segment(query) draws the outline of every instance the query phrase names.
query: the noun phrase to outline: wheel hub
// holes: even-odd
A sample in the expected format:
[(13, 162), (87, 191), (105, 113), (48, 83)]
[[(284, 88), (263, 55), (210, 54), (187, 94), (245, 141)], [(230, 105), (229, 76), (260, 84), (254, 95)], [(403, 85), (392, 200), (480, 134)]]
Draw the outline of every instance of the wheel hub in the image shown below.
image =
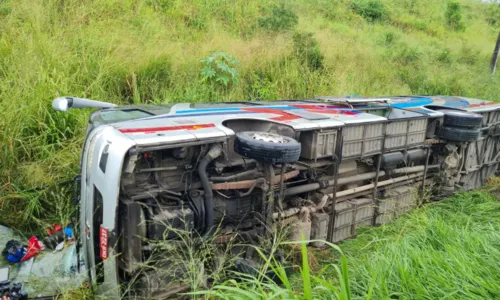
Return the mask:
[(280, 135), (269, 133), (259, 132), (257, 132), (252, 134), (252, 138), (255, 140), (258, 140), (271, 143), (286, 143), (286, 140)]

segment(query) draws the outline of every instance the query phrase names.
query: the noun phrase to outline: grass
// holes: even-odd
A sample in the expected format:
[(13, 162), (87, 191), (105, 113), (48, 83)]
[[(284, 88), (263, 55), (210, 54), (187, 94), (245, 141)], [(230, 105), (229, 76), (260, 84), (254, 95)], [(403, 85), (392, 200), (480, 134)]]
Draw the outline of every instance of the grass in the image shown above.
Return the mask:
[[(57, 96), (70, 95), (106, 100), (117, 103), (157, 103), (312, 97), (316, 95), (358, 95), (434, 94), (459, 95), (500, 101), (500, 77), (488, 75), (488, 64), (497, 34), (496, 21), (499, 17), (495, 6), (474, 1), (460, 1), (460, 17), (465, 29), (456, 31), (449, 27), (445, 12), (449, 1), (371, 0), (300, 0), (284, 3), (272, 0), (259, 1), (145, 0), (141, 1), (125, 0), (70, 1), (50, 0), (5, 0), (0, 2), (0, 176), (0, 211), (4, 222), (26, 230), (36, 231), (53, 222), (65, 222), (54, 213), (69, 203), (70, 194), (61, 192), (56, 183), (69, 179), (77, 173), (80, 149), (89, 111), (75, 111), (65, 114), (53, 112), (49, 103)], [(212, 51), (221, 51), (230, 55), (240, 62), (233, 73), (238, 75), (234, 84), (222, 86), (201, 81), (202, 59), (208, 57)], [(307, 36), (313, 38), (306, 43), (294, 42), (293, 36)], [(216, 76), (223, 83), (226, 75)]]
[(193, 293), (214, 299), (410, 299), (498, 299), (500, 295), (500, 274), (498, 270), (500, 259), (500, 218), (498, 214), (500, 210), (497, 185), (495, 194), (483, 190), (459, 194), (441, 202), (431, 204), (416, 210), (392, 223), (379, 227), (366, 228), (357, 238), (341, 243), (339, 247), (332, 245), (326, 250), (316, 251), (315, 256), (319, 258), (323, 269), (314, 271), (309, 267), (310, 257), (304, 243), (301, 247), (302, 264), (297, 274), (291, 277), (286, 274), (282, 265), (269, 260), (267, 265), (277, 273), (284, 284), (280, 286), (265, 278), (249, 277), (240, 282), (231, 280), (215, 286), (209, 290)]
[[(71, 95), (122, 103), (159, 103), (312, 97), (316, 95), (368, 95), (434, 94), (457, 95), (500, 101), (500, 76), (489, 76), (488, 65), (500, 22), (499, 5), (470, 0), (453, 1), (461, 6), (453, 11), (453, 19), (461, 21), (459, 31), (447, 15), (448, 0), (297, 0), (293, 1), (193, 0), (1, 0), (0, 5), (0, 213), (2, 221), (24, 231), (41, 232), (50, 223), (68, 224), (71, 210), (71, 189), (59, 184), (77, 174), (81, 146), (89, 111), (74, 111), (64, 114), (52, 111), (50, 101), (57, 96)], [(492, 197), (481, 192), (460, 195), (452, 200), (425, 208), (391, 225), (368, 230), (357, 239), (343, 244), (341, 249), (348, 260), (350, 292), (346, 293), (346, 266), (332, 261), (324, 262), (329, 270), (310, 280), (312, 289), (294, 293), (285, 292), (286, 297), (315, 297), (323, 292), (316, 287), (333, 282), (326, 290), (343, 285), (338, 294), (355, 298), (412, 298), (417, 294), (422, 298), (485, 298), (499, 296), (498, 275), (498, 204)], [(201, 61), (213, 51), (223, 51), (238, 60), (236, 83), (223, 86), (201, 81), (200, 72), (203, 67)], [(312, 38), (303, 50), (293, 36), (307, 36)], [(271, 286), (279, 292), (283, 287)]]
[(420, 299), (494, 299), (500, 297), (500, 274), (496, 271), (500, 260), (500, 250), (498, 246), (500, 242), (500, 219), (498, 215), (500, 204), (497, 197), (482, 191), (459, 194), (448, 200), (425, 207), (403, 218), (388, 226), (368, 230), (356, 239), (343, 244), (342, 248), (349, 261), (353, 295), (362, 298), (366, 297), (371, 285), (372, 299), (396, 298), (401, 299), (414, 298), (416, 294)]

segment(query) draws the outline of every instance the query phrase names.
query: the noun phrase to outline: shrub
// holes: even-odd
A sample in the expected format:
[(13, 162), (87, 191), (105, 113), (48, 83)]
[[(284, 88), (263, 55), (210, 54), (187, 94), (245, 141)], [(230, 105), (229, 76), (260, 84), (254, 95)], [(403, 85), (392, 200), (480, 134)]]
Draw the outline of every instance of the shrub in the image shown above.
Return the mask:
[(324, 56), (321, 54), (317, 40), (314, 37), (312, 33), (304, 33), (296, 32), (293, 37), (295, 55), (303, 65), (307, 66), (311, 71), (315, 71), (323, 68), (323, 64)]
[(446, 48), (444, 48), (437, 57), (438, 61), (449, 64), (450, 63), (452, 62), (452, 54), (450, 49)]
[(500, 24), (500, 1), (497, 0), (493, 3), (488, 4), (487, 17), (486, 19), (489, 24), (493, 26)]
[(396, 33), (390, 31), (383, 33), (383, 40), (386, 45), (391, 45), (395, 43), (399, 37)]
[(253, 72), (248, 76), (246, 80), (245, 80), (248, 84), (246, 88), (246, 94), (245, 98), (252, 100), (269, 100), (274, 99), (278, 97), (276, 89), (276, 83), (272, 81), (271, 77), (261, 72)]
[(293, 11), (289, 9), (283, 4), (273, 6), (270, 13), (263, 17), (258, 20), (259, 26), (265, 29), (272, 31), (288, 30), (292, 28), (298, 24), (298, 17)]
[(229, 54), (221, 51), (213, 51), (211, 55), (201, 60), (203, 66), (200, 72), (201, 80), (202, 83), (207, 83), (214, 84), (220, 86), (226, 87), (237, 84), (239, 81), (239, 74), (236, 68), (239, 64), (239, 61)]
[(465, 64), (472, 65), (476, 64), (476, 63), (479, 59), (480, 55), (481, 55), (479, 50), (471, 48), (472, 47), (467, 46), (463, 46), (461, 50), (458, 58), (458, 62)]
[(419, 9), (418, 0), (408, 0), (404, 1), (401, 1), (404, 8), (411, 14), (418, 15), (419, 13)]
[(445, 14), (448, 26), (457, 31), (461, 31), (465, 29), (465, 26), (463, 20), (461, 6), (457, 1), (453, 0), (449, 2), (448, 1), (447, 8)]
[(417, 61), (421, 58), (422, 54), (422, 52), (416, 47), (412, 47), (408, 45), (404, 44), (402, 44), (402, 45), (398, 52), (396, 53), (395, 58), (397, 61), (405, 65), (413, 63)]
[(385, 6), (378, 0), (353, 0), (350, 5), (351, 9), (357, 14), (361, 16), (371, 22), (381, 21), (387, 18), (389, 13)]

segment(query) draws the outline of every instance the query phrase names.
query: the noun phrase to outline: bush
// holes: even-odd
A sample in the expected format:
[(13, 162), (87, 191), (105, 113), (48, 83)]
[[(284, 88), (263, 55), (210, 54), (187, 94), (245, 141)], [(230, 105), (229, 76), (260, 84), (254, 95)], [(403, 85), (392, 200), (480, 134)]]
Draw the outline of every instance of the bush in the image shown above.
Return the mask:
[(406, 65), (417, 62), (422, 57), (422, 53), (419, 48), (410, 46), (405, 44), (402, 44), (402, 45), (395, 55), (395, 60), (405, 65)]
[(461, 50), (458, 58), (458, 62), (461, 63), (469, 65), (473, 65), (477, 63), (481, 54), (479, 50), (471, 48), (472, 47), (467, 46), (463, 46)]
[(288, 30), (292, 28), (298, 24), (298, 17), (293, 11), (289, 9), (283, 4), (276, 5), (271, 9), (270, 13), (263, 17), (258, 20), (259, 26), (265, 29), (272, 31)]
[(437, 56), (438, 61), (449, 64), (449, 62), (450, 64), (453, 60), (452, 54), (450, 49), (446, 48), (441, 51), (441, 53)]
[(487, 17), (486, 19), (489, 24), (493, 26), (499, 25), (500, 23), (500, 0), (499, 2), (498, 0), (493, 3), (488, 4)]
[(399, 37), (396, 33), (390, 31), (383, 33), (383, 40), (386, 45), (392, 45), (396, 42)]
[(384, 20), (388, 17), (389, 13), (385, 6), (378, 0), (353, 0), (350, 5), (351, 9), (357, 14), (361, 16), (371, 22), (380, 21)]
[(201, 60), (203, 66), (200, 72), (201, 80), (202, 83), (208, 83), (220, 86), (227, 87), (231, 85), (236, 85), (239, 81), (239, 74), (236, 68), (239, 64), (239, 61), (229, 54), (219, 51), (213, 51), (211, 55)]
[(311, 71), (315, 71), (323, 68), (323, 64), (324, 56), (321, 54), (317, 40), (314, 37), (312, 33), (302, 33), (298, 32), (294, 34), (293, 38), (295, 55), (303, 65), (307, 66)]
[(270, 76), (262, 72), (253, 72), (245, 80), (248, 84), (246, 88), (246, 94), (245, 99), (254, 100), (270, 100), (275, 99), (278, 97), (276, 89), (276, 83), (271, 80)]
[(463, 31), (465, 28), (463, 21), (461, 6), (457, 1), (454, 0), (449, 2), (448, 3), (445, 15), (447, 22), (448, 26), (457, 31)]

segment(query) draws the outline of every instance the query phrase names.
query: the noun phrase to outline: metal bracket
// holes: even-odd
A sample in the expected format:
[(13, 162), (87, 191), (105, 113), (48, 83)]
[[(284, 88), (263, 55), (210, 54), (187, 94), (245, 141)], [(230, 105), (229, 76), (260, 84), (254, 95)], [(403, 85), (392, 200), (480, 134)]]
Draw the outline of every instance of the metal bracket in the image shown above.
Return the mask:
[(342, 160), (342, 155), (343, 143), (342, 144), (343, 137), (343, 133), (341, 127), (338, 132), (337, 137), (335, 143), (336, 144), (331, 146), (333, 147), (337, 146), (335, 150), (335, 154), (333, 158), (334, 160), (334, 184), (332, 187), (332, 204), (331, 208), (330, 217), (327, 235), (327, 240), (333, 243), (333, 239), (335, 227), (335, 220), (336, 216), (335, 212), (337, 199), (336, 193), (337, 189), (337, 185), (339, 170), (339, 166)]

